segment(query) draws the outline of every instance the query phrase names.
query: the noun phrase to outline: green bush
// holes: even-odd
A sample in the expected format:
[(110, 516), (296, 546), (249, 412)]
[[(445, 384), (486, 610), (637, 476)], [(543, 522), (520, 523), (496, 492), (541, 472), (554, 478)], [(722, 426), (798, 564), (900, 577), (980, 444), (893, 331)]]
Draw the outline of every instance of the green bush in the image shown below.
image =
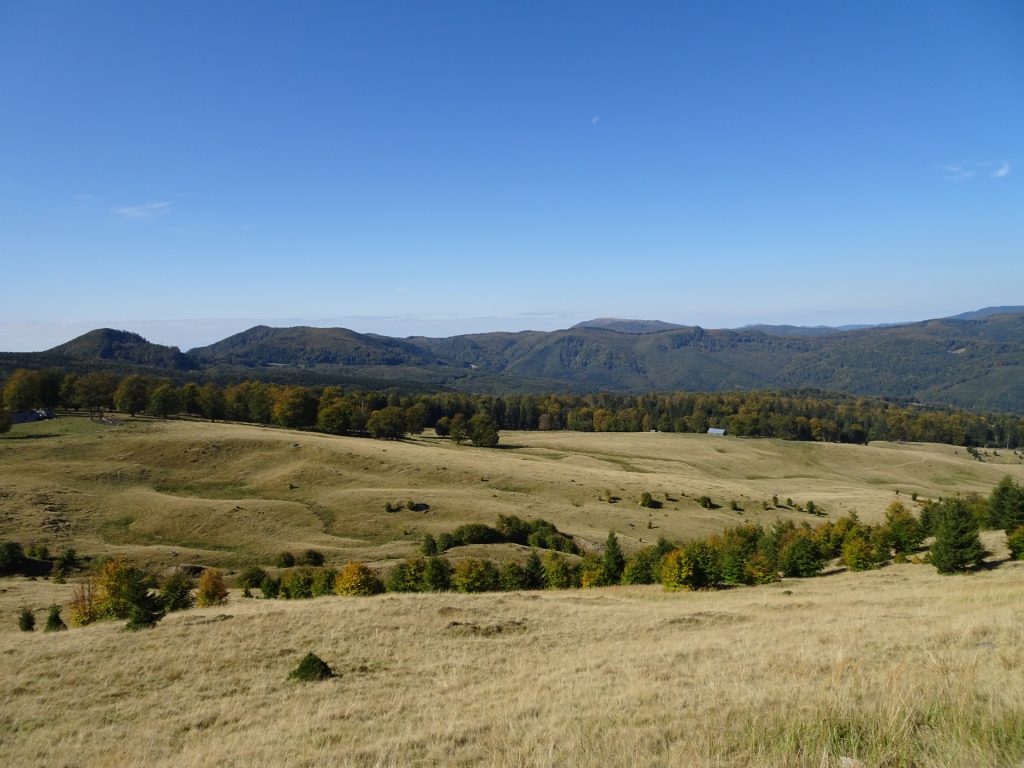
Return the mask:
[(423, 538), (420, 549), (422, 554), (429, 557), (439, 554), (438, 544), (434, 536), (429, 533), (426, 533)]
[(0, 547), (0, 575), (4, 575), (20, 573), (25, 564), (26, 557), (21, 544), (14, 542), (5, 542)]
[(167, 612), (172, 612), (191, 608), (195, 602), (192, 592), (196, 585), (195, 581), (184, 569), (176, 569), (171, 575), (164, 580), (160, 590), (160, 597)]
[(720, 581), (719, 566), (719, 553), (709, 541), (696, 540), (666, 555), (662, 570), (662, 583), (668, 591), (707, 589), (715, 586)]
[(56, 605), (52, 605), (49, 610), (46, 623), (44, 628), (44, 632), (66, 631), (68, 628), (61, 616), (60, 607)]
[(526, 545), (529, 536), (533, 529), (528, 522), (514, 515), (499, 515), (496, 528), (507, 542)]
[(916, 517), (899, 501), (893, 501), (886, 510), (885, 523), (882, 529), (887, 545), (898, 555), (905, 555), (917, 550), (924, 538), (922, 528)]
[(387, 592), (419, 592), (424, 590), (424, 576), (428, 562), (423, 558), (410, 558), (394, 566), (388, 573), (385, 585)]
[(251, 565), (242, 570), (237, 579), (238, 586), (246, 590), (250, 590), (256, 588), (260, 588), (262, 583), (267, 576), (266, 570), (256, 565)]
[(301, 660), (299, 664), (288, 676), (291, 679), (303, 682), (318, 681), (328, 679), (334, 676), (332, 669), (321, 659), (314, 654), (310, 652)]
[(1024, 559), (1024, 525), (1007, 534), (1007, 544), (1010, 550), (1012, 559), (1020, 560)]
[(296, 560), (296, 564), (315, 567), (323, 566), (325, 561), (324, 555), (319, 551), (312, 549), (307, 549)]
[(296, 566), (296, 557), (290, 552), (281, 552), (277, 557), (275, 563), (276, 567), (281, 568), (288, 568)]
[(260, 582), (259, 587), (264, 598), (271, 599), (279, 597), (280, 593), (280, 580), (267, 575)]
[(793, 537), (783, 545), (779, 552), (778, 565), (784, 576), (791, 577), (805, 578), (813, 576), (820, 572), (824, 565), (825, 561), (809, 532), (801, 532)]
[(453, 567), (446, 558), (436, 556), (427, 558), (422, 577), (422, 583), (424, 591), (449, 591), (452, 586)]
[(21, 609), (18, 619), (18, 625), (20, 630), (24, 632), (29, 632), (34, 631), (36, 622), (34, 612), (26, 607)]
[(863, 571), (872, 569), (877, 566), (876, 549), (866, 535), (858, 532), (848, 536), (844, 542), (841, 556), (842, 562), (850, 571)]
[(127, 622), (125, 628), (129, 630), (138, 630), (155, 627), (158, 621), (166, 614), (163, 603), (159, 596), (152, 594), (149, 589), (140, 587), (138, 592), (132, 600)]
[(500, 587), (500, 573), (492, 561), (475, 558), (469, 558), (458, 562), (455, 566), (451, 581), (453, 587), (457, 590), (463, 592), (479, 592), (498, 591)]
[(701, 495), (697, 500), (699, 504), (702, 508), (709, 509), (713, 509), (717, 508), (717, 506), (708, 495)]
[(315, 575), (315, 569), (307, 566), (293, 568), (281, 575), (279, 596), (284, 599), (308, 599), (313, 597), (313, 583)]
[(312, 597), (316, 597), (334, 594), (337, 575), (337, 571), (331, 568), (321, 567), (314, 570), (311, 588)]
[(659, 538), (657, 545), (644, 548), (635, 553), (626, 563), (623, 572), (621, 582), (627, 584), (654, 584), (660, 580), (661, 569), (663, 558), (674, 548), (663, 538)]
[(556, 551), (550, 551), (547, 556), (543, 565), (544, 569), (546, 585), (548, 589), (567, 589), (581, 587), (581, 574), (579, 565), (568, 561), (563, 555)]
[(54, 561), (52, 576), (57, 583), (63, 583), (70, 574), (79, 568), (79, 564), (78, 557), (76, 552), (73, 548), (68, 548), (61, 553)]
[(528, 589), (525, 568), (514, 562), (504, 563), (500, 570), (500, 588), (504, 591), (515, 591)]

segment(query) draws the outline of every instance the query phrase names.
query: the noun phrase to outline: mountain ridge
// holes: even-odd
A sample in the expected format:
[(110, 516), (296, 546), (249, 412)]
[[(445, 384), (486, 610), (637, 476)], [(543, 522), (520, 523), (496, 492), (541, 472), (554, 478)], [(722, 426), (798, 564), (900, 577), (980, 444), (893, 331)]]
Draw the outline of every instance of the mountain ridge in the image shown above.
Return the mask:
[(495, 393), (559, 391), (588, 392), (704, 391), (814, 388), (851, 394), (954, 405), (967, 408), (1024, 412), (1024, 389), (1017, 383), (1024, 378), (1024, 314), (991, 307), (954, 317), (815, 333), (766, 331), (759, 328), (711, 329), (645, 320), (602, 318), (559, 330), (479, 333), (436, 338), (419, 336), (397, 338), (339, 328), (257, 326), (188, 352), (151, 343), (131, 332), (97, 329), (42, 353), (0, 353), (0, 373), (18, 367), (56, 366), (77, 369), (130, 369), (155, 375), (215, 377), (219, 380), (258, 378), (272, 381), (406, 389), (436, 388)]

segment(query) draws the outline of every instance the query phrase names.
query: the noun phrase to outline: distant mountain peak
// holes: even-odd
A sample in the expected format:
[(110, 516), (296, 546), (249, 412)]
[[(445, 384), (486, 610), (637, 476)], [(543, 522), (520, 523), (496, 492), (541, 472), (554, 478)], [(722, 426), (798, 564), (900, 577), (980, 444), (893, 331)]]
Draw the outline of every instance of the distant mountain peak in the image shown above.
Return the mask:
[(195, 367), (191, 360), (181, 353), (178, 348), (152, 343), (139, 334), (130, 331), (102, 328), (88, 332), (48, 351), (81, 360), (101, 360), (180, 370), (187, 370)]
[(598, 318), (578, 323), (571, 328), (575, 329), (586, 328), (608, 330), (628, 334), (646, 334), (679, 329), (686, 327), (681, 325), (655, 320), (628, 319), (609, 317)]

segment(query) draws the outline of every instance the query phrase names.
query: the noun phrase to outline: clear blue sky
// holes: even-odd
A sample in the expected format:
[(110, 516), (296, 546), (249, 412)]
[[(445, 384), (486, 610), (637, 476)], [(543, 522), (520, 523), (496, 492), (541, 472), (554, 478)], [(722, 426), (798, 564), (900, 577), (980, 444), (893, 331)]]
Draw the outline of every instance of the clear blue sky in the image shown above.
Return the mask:
[(0, 0), (0, 350), (41, 350), (94, 327), (112, 325), (188, 349), (259, 323), (332, 325), (399, 335), (558, 328), (595, 316), (639, 317), (720, 328), (755, 322), (827, 324), (923, 319), (999, 304), (1024, 304), (1024, 4), (1018, 0), (943, 2), (547, 2), (61, 2)]

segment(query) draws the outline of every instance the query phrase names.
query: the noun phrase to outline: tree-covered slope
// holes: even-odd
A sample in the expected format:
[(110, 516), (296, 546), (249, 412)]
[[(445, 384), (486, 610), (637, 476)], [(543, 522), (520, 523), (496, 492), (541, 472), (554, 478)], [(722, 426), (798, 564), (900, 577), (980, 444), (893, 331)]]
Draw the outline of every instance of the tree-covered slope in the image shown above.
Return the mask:
[(551, 332), (488, 333), (439, 338), (415, 337), (400, 339), (332, 328), (258, 326), (182, 356), (178, 349), (151, 344), (133, 333), (97, 330), (42, 354), (0, 354), (0, 373), (18, 367), (60, 366), (84, 369), (106, 367), (160, 369), (180, 375), (192, 369), (219, 380), (255, 376), (285, 382), (455, 389), (485, 392), (608, 391), (635, 392), (658, 390), (719, 391), (737, 389), (811, 388), (989, 410), (1024, 411), (1024, 313), (979, 311), (968, 316), (809, 335), (786, 335), (753, 329), (717, 330), (680, 326), (660, 330), (650, 321), (599, 322)]

